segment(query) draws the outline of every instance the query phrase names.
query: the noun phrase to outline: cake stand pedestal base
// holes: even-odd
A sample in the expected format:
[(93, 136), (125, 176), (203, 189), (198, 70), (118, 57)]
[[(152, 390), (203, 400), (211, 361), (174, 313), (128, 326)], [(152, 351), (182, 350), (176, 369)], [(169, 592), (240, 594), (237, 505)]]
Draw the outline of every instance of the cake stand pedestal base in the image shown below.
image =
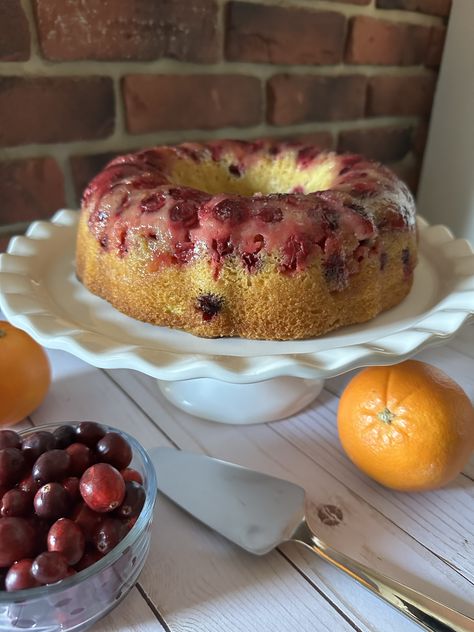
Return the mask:
[(262, 423), (279, 420), (297, 413), (313, 401), (322, 390), (325, 381), (318, 379), (307, 379), (291, 377), (279, 377), (268, 380), (247, 384), (235, 384), (208, 378), (202, 378), (178, 381), (166, 381), (158, 380), (159, 387), (164, 396), (178, 408), (192, 415), (217, 422), (231, 424), (244, 425)]

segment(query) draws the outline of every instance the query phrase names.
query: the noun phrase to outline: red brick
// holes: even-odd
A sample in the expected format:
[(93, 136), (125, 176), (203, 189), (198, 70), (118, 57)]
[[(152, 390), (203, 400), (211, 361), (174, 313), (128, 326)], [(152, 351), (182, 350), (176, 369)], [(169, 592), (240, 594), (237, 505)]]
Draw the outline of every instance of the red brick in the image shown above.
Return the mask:
[(407, 154), (411, 147), (412, 135), (412, 129), (407, 126), (403, 127), (395, 126), (386, 126), (366, 129), (358, 129), (341, 131), (339, 135), (338, 146), (338, 151), (343, 152), (359, 153), (367, 157), (384, 163), (397, 161), (402, 159)]
[(400, 65), (416, 65), (424, 62), (430, 34), (430, 28), (425, 26), (389, 21), (363, 16), (358, 16), (351, 19), (351, 28), (347, 44), (346, 61), (353, 64)]
[(342, 2), (348, 4), (362, 5), (366, 5), (370, 4), (371, 0), (328, 0), (335, 2), (340, 3)]
[(327, 131), (317, 131), (319, 132), (300, 133), (296, 133), (290, 134), (284, 137), (286, 140), (300, 142), (313, 145), (325, 149), (332, 149), (334, 146), (334, 138), (331, 132)]
[(139, 133), (162, 130), (193, 129), (216, 129), (222, 127), (240, 127), (254, 125), (261, 121), (261, 85), (257, 78), (240, 75), (128, 75), (123, 82), (128, 132)]
[(443, 52), (446, 34), (446, 28), (443, 26), (438, 27), (436, 26), (431, 27), (429, 42), (425, 60), (425, 66), (432, 68), (437, 68), (440, 66)]
[(390, 115), (397, 116), (409, 116), (413, 115), (428, 116), (431, 110), (435, 87), (436, 79), (435, 75), (418, 75), (414, 76), (379, 76), (371, 77), (369, 81), (368, 100), (368, 114), (378, 116)]
[(29, 59), (30, 55), (30, 36), (28, 22), (21, 5), (20, 0), (2, 0), (0, 3), (0, 60), (7, 61), (21, 61)]
[(361, 75), (329, 76), (299, 75), (276, 75), (268, 81), (268, 121), (275, 125), (286, 125), (314, 121), (333, 121), (353, 119), (363, 117), (364, 111), (367, 79)]
[(376, 7), (383, 9), (399, 9), (403, 10), (416, 11), (431, 15), (435, 15), (445, 17), (449, 15), (451, 7), (451, 0), (376, 0)]
[(345, 32), (345, 17), (339, 13), (327, 11), (318, 12), (306, 9), (272, 6), (242, 2), (230, 2), (227, 8), (226, 41), (226, 59), (254, 62), (292, 64), (336, 64), (342, 60)]
[(125, 151), (121, 152), (110, 152), (91, 155), (72, 156), (70, 159), (72, 173), (75, 189), (76, 197), (76, 201), (79, 202), (83, 191), (92, 178), (114, 157), (119, 153), (128, 153)]
[(45, 58), (53, 60), (93, 59), (98, 60), (149, 60), (161, 57), (169, 57), (187, 61), (206, 62), (216, 61), (218, 56), (217, 19), (217, 6), (215, 0), (115, 0), (111, 1), (85, 0), (78, 2), (59, 0), (34, 0), (41, 49)]
[(70, 78), (66, 77), (42, 78), (5, 77), (0, 77), (0, 145), (17, 145), (37, 142), (41, 143), (100, 138), (106, 137), (113, 131), (114, 121), (114, 100), (112, 80), (104, 77)]
[(54, 213), (58, 208), (65, 206), (64, 186), (62, 172), (54, 159), (47, 157), (21, 160), (0, 162), (0, 197), (2, 208), (1, 223), (10, 223), (26, 221), (48, 217)]

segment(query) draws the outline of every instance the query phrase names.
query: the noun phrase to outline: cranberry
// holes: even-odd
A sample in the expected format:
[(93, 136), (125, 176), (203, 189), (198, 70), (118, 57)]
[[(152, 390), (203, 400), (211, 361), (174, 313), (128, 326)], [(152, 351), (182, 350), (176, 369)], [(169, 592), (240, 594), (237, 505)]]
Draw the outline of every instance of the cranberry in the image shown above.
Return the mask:
[(117, 516), (123, 519), (127, 519), (135, 517), (139, 515), (144, 505), (146, 497), (145, 491), (142, 485), (134, 481), (126, 481), (125, 486), (126, 490), (123, 502), (116, 512)]
[(85, 547), (85, 538), (80, 527), (76, 523), (69, 519), (65, 518), (61, 518), (52, 525), (47, 536), (47, 543), (48, 551), (55, 551), (63, 555), (68, 565), (72, 566), (80, 561), (84, 553)]
[(90, 447), (95, 447), (96, 443), (107, 433), (102, 426), (95, 422), (86, 422), (88, 421), (79, 423), (76, 429), (76, 440)]
[(38, 581), (41, 584), (49, 584), (57, 582), (66, 577), (68, 573), (68, 566), (64, 557), (59, 553), (54, 551), (50, 552), (43, 552), (34, 559), (31, 568), (31, 573), (34, 579)]
[(122, 469), (121, 474), (125, 481), (134, 481), (142, 485), (143, 485), (143, 478), (141, 474), (136, 470), (131, 468), (127, 468), (123, 470)]
[(2, 429), (4, 430), (0, 430), (0, 449), (7, 448), (14, 448), (21, 449), (21, 439), (19, 435), (14, 431), (6, 429)]
[(115, 518), (107, 518), (100, 524), (93, 537), (93, 541), (98, 551), (103, 555), (108, 553), (124, 538), (127, 533), (127, 529), (122, 521)]
[(214, 215), (220, 222), (229, 222), (235, 224), (243, 222), (248, 216), (248, 211), (247, 207), (242, 200), (237, 199), (227, 198), (216, 204), (213, 210)]
[(89, 567), (104, 557), (100, 552), (95, 549), (92, 549), (85, 552), (85, 553), (79, 562), (75, 567), (78, 573), (79, 572)]
[(39, 582), (35, 579), (31, 573), (31, 570), (33, 559), (23, 559), (14, 563), (9, 569), (5, 579), (5, 587), (8, 592), (27, 589), (39, 586)]
[(71, 499), (68, 493), (60, 483), (52, 482), (41, 487), (37, 492), (34, 498), (34, 505), (35, 511), (38, 517), (48, 520), (55, 520), (63, 516), (67, 513), (71, 503)]
[(46, 483), (59, 480), (65, 477), (69, 472), (71, 461), (70, 455), (64, 450), (54, 449), (39, 456), (34, 465), (32, 470), (32, 474), (35, 481), (42, 485)]
[(50, 526), (50, 522), (46, 520), (42, 519), (35, 515), (28, 519), (28, 523), (32, 526), (35, 534), (34, 549), (37, 554), (47, 549), (47, 535), (49, 531)]
[(29, 514), (32, 510), (32, 498), (29, 493), (16, 489), (11, 489), (2, 496), (0, 511), (1, 517), (23, 517)]
[(82, 443), (74, 443), (66, 448), (66, 452), (70, 455), (70, 464), (69, 473), (74, 476), (81, 476), (86, 469), (92, 464), (92, 454), (90, 448)]
[(91, 541), (93, 534), (103, 519), (103, 514), (98, 513), (89, 508), (84, 502), (80, 502), (75, 508), (71, 516), (71, 518), (81, 529), (87, 541)]
[(112, 511), (122, 504), (125, 494), (125, 483), (119, 471), (109, 464), (103, 463), (99, 463), (90, 467), (83, 475), (80, 482), (80, 490), (82, 497), (86, 503), (92, 510), (100, 513)]
[(52, 433), (45, 431), (37, 431), (25, 437), (22, 442), (22, 450), (25, 456), (30, 462), (34, 462), (41, 454), (56, 447), (56, 439)]
[(0, 450), (0, 486), (4, 486), (16, 484), (19, 481), (25, 465), (25, 460), (21, 451), (16, 448), (5, 448)]
[(298, 151), (297, 158), (297, 162), (300, 168), (306, 168), (311, 165), (315, 158), (317, 157), (321, 150), (315, 147), (311, 146), (305, 146)]
[(25, 492), (29, 494), (33, 497), (36, 493), (40, 486), (34, 479), (31, 473), (26, 476), (26, 477), (22, 479), (18, 485), (18, 489)]
[(313, 247), (313, 243), (310, 237), (306, 235), (298, 235), (300, 236), (291, 235), (288, 239), (284, 246), (282, 263), (280, 267), (281, 271), (294, 271), (303, 266)]
[(331, 290), (337, 290), (339, 291), (345, 288), (347, 284), (348, 271), (344, 261), (341, 255), (337, 253), (332, 253), (327, 259), (325, 263), (324, 273), (327, 282)]
[(239, 165), (234, 164), (230, 164), (228, 168), (229, 173), (236, 177), (241, 177), (242, 173), (241, 169), (239, 166)]
[(262, 220), (263, 222), (268, 223), (276, 223), (282, 221), (283, 217), (283, 214), (280, 208), (276, 207), (267, 206), (263, 208), (258, 212), (258, 218)]
[(68, 448), (67, 447), (76, 441), (76, 432), (74, 427), (70, 425), (63, 425), (54, 430), (53, 434), (56, 440), (56, 447), (62, 449)]
[(242, 253), (242, 260), (243, 264), (249, 273), (253, 272), (259, 267), (260, 261), (259, 256), (253, 253)]
[(33, 528), (25, 519), (16, 517), (0, 518), (0, 567), (6, 567), (21, 559), (29, 557), (33, 554), (35, 542), (34, 537), (35, 536)]
[(97, 443), (96, 450), (99, 456), (99, 460), (102, 462), (108, 463), (118, 469), (124, 469), (129, 465), (132, 459), (132, 450), (130, 446), (123, 436), (116, 432), (109, 432)]
[(223, 305), (224, 301), (223, 297), (219, 296), (215, 294), (210, 293), (208, 294), (203, 294), (197, 297), (196, 305), (197, 309), (201, 311), (203, 316), (203, 320), (208, 321), (212, 319), (216, 315), (219, 313)]
[(142, 199), (140, 203), (140, 209), (142, 213), (154, 213), (158, 211), (165, 205), (166, 201), (166, 196), (162, 193), (152, 193), (152, 194)]
[(192, 228), (198, 225), (198, 221), (197, 206), (195, 202), (191, 201), (178, 201), (170, 210), (170, 220), (173, 222), (182, 224), (185, 228)]
[(67, 477), (61, 481), (61, 484), (64, 488), (69, 494), (72, 500), (74, 501), (78, 500), (80, 496), (79, 489), (79, 477)]

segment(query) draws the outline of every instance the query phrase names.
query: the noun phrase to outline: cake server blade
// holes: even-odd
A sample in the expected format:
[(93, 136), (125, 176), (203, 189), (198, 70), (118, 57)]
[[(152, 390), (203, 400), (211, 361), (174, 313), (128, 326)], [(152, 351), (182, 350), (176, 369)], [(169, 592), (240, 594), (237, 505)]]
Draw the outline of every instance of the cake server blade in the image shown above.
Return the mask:
[(420, 625), (424, 629), (436, 632), (474, 632), (474, 620), (354, 560), (325, 544), (307, 523), (304, 510), (305, 494), (303, 488), (290, 482), (207, 456), (182, 452), (171, 448), (152, 448), (149, 453), (156, 470), (159, 490), (186, 511), (206, 525), (249, 552), (259, 555), (267, 553), (284, 541), (294, 541), (304, 545), (321, 558), (345, 572), (367, 589)]

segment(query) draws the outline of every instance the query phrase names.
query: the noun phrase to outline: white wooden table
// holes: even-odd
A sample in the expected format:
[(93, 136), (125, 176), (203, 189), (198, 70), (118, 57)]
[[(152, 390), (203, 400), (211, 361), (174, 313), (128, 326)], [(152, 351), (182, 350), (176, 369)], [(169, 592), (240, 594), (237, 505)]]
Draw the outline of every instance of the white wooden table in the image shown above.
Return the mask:
[[(162, 445), (208, 454), (294, 481), (305, 487), (309, 499), (308, 510), (311, 521), (328, 543), (372, 567), (474, 616), (474, 458), (450, 487), (428, 493), (406, 494), (386, 490), (358, 471), (344, 455), (336, 435), (336, 413), (339, 395), (350, 374), (330, 380), (316, 403), (298, 416), (282, 421), (256, 426), (227, 426), (201, 420), (174, 409), (160, 394), (154, 380), (131, 370), (97, 370), (65, 352), (52, 351), (53, 383), (47, 399), (25, 424), (35, 424), (72, 420), (99, 420), (132, 433), (147, 447)], [(219, 632), (312, 630), (399, 632), (420, 629), (334, 568), (294, 545), (286, 545), (263, 557), (252, 557), (193, 520), (161, 496), (157, 503), (150, 556), (138, 584), (120, 606), (94, 627), (94, 632), (208, 631)], [(474, 396), (474, 327), (466, 327), (451, 344), (424, 352), (418, 357), (441, 367), (463, 386), (473, 400)], [(327, 519), (327, 506), (339, 507), (343, 519), (337, 524)]]

